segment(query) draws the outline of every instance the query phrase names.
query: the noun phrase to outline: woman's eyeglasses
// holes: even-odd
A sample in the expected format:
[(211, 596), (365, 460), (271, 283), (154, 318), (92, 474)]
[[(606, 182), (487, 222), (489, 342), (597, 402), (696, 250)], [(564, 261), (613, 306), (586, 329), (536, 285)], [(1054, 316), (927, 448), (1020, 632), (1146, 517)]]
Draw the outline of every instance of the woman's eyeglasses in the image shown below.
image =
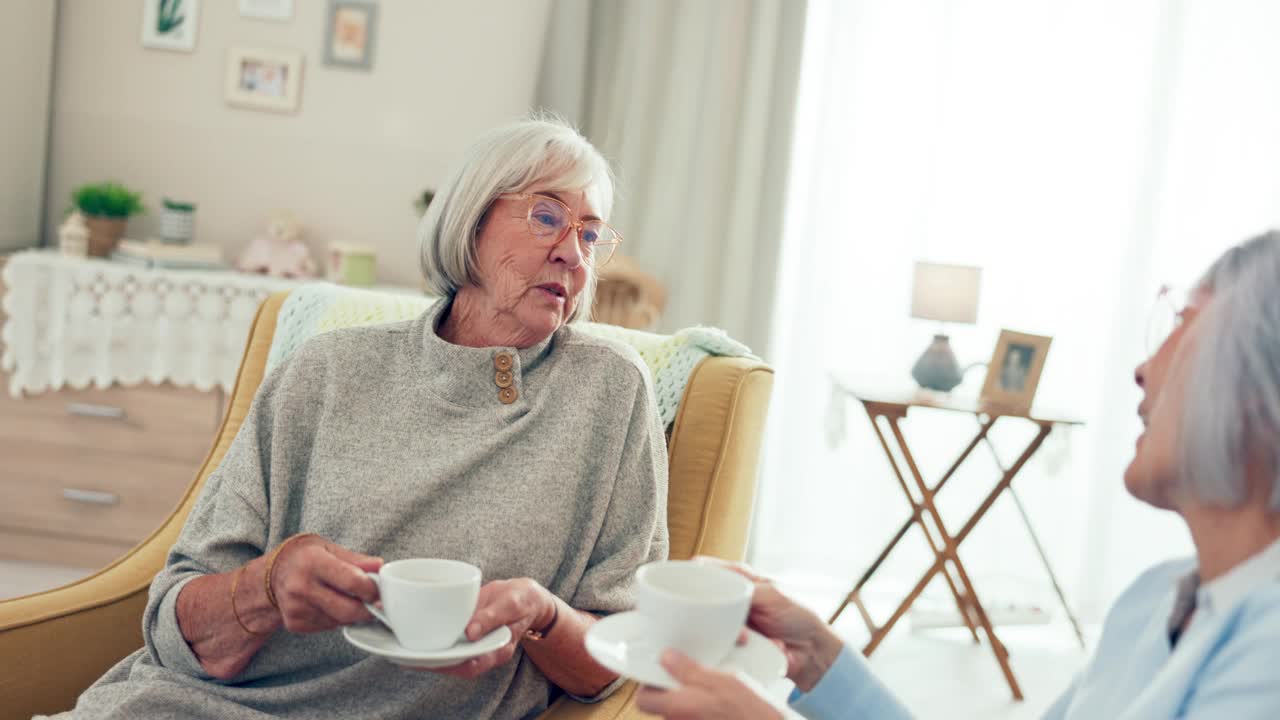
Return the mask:
[(1184, 318), (1183, 314), (1191, 297), (1187, 291), (1170, 285), (1161, 285), (1148, 319), (1146, 343), (1147, 357), (1154, 356), (1171, 334), (1182, 324)]
[(570, 208), (556, 199), (543, 195), (531, 193), (499, 195), (500, 199), (521, 200), (527, 201), (526, 218), (531, 235), (543, 246), (549, 248), (560, 242), (567, 231), (573, 230), (577, 236), (581, 252), (586, 262), (597, 268), (602, 267), (608, 263), (622, 240), (621, 235), (604, 221), (595, 218), (577, 219)]

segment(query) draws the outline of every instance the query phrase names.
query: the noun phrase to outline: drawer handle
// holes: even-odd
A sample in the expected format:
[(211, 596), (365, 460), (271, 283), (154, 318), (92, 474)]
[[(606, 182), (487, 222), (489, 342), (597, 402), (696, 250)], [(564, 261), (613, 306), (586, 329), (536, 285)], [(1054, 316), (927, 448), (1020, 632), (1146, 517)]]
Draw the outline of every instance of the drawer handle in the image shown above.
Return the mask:
[(106, 405), (83, 403), (66, 403), (66, 412), (71, 415), (76, 416), (123, 421), (126, 417), (126, 412), (124, 408)]
[(63, 488), (61, 492), (63, 498), (73, 502), (96, 505), (109, 506), (117, 505), (121, 499), (117, 494), (108, 492), (88, 490), (76, 488)]

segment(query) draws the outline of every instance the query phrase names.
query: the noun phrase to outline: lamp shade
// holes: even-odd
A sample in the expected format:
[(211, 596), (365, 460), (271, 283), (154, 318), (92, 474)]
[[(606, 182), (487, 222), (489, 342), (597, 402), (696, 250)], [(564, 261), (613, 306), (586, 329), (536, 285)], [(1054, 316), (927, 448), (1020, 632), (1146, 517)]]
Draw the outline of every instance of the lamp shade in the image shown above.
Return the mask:
[(917, 262), (915, 266), (911, 308), (911, 314), (913, 318), (946, 322), (971, 324), (976, 323), (980, 293), (981, 268), (977, 267)]

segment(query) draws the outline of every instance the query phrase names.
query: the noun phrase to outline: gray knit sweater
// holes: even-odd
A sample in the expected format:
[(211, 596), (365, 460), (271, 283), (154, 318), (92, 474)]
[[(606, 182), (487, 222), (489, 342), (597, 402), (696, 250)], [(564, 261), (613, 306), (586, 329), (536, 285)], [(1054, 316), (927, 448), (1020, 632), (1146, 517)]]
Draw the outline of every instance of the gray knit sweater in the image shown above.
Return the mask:
[[(402, 669), (349, 646), (338, 631), (304, 635), (278, 631), (233, 682), (216, 681), (204, 672), (179, 631), (175, 600), (185, 583), (203, 574), (230, 571), (299, 532), (316, 532), (348, 548), (390, 560), (413, 556), (461, 559), (481, 567), (485, 581), (530, 576), (577, 609), (608, 614), (632, 607), (631, 579), (638, 565), (667, 557), (667, 457), (649, 376), (635, 351), (564, 327), (536, 347), (475, 349), (448, 344), (435, 334), (443, 302), (411, 322), (330, 332), (309, 341), (265, 379), (244, 424), (219, 468), (211, 475), (151, 592), (143, 622), (146, 646), (118, 664), (79, 698), (75, 718), (263, 718), (267, 717), (454, 718), (521, 718), (540, 713), (558, 692), (521, 651), (507, 664), (471, 681)], [(500, 401), (494, 359), (503, 350), (512, 356), (513, 403)]]

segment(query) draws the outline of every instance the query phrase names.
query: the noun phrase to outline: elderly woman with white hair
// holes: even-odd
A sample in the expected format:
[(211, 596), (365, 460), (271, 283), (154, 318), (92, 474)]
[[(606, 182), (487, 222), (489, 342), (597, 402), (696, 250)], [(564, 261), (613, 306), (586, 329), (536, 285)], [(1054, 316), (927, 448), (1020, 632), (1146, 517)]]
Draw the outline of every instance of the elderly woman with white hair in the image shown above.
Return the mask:
[[(1193, 718), (1197, 719), (1266, 720), (1280, 717), (1280, 233), (1270, 232), (1230, 249), (1211, 267), (1177, 313), (1176, 328), (1135, 374), (1144, 396), (1138, 411), (1146, 428), (1123, 478), (1128, 491), (1144, 503), (1180, 514), (1195, 545), (1196, 557), (1161, 564), (1143, 574), (1122, 594), (1109, 613), (1094, 657), (1047, 713), (1046, 720)], [(758, 578), (749, 623), (785, 647), (795, 688), (790, 707), (811, 720), (909, 718), (910, 714), (876, 678), (859, 655), (846, 648), (826, 624)], [(745, 689), (734, 677), (700, 666), (671, 650), (662, 662), (683, 687), (674, 691), (642, 690), (639, 707), (672, 720), (694, 718), (759, 719), (780, 717), (779, 712)]]
[[(607, 695), (619, 679), (587, 656), (582, 639), (597, 615), (630, 608), (635, 568), (667, 556), (665, 443), (649, 376), (635, 351), (583, 334), (571, 322), (589, 315), (594, 277), (622, 238), (604, 221), (612, 205), (612, 179), (607, 163), (586, 140), (559, 120), (530, 119), (489, 133), (472, 147), (420, 223), (422, 272), (441, 300), (412, 322), (335, 331), (313, 338), (268, 376), (225, 459), (210, 477), (151, 592), (144, 616), (145, 647), (119, 663), (79, 698), (74, 717), (244, 718), (346, 716), (368, 718), (521, 718), (539, 713), (561, 692), (589, 701)], [(433, 672), (411, 672), (348, 645), (337, 628), (372, 620), (363, 603), (378, 601), (379, 589), (367, 575), (389, 558), (454, 558), (480, 567), (486, 581), (464, 635), (473, 642), (506, 625), (513, 639), (499, 649)]]

